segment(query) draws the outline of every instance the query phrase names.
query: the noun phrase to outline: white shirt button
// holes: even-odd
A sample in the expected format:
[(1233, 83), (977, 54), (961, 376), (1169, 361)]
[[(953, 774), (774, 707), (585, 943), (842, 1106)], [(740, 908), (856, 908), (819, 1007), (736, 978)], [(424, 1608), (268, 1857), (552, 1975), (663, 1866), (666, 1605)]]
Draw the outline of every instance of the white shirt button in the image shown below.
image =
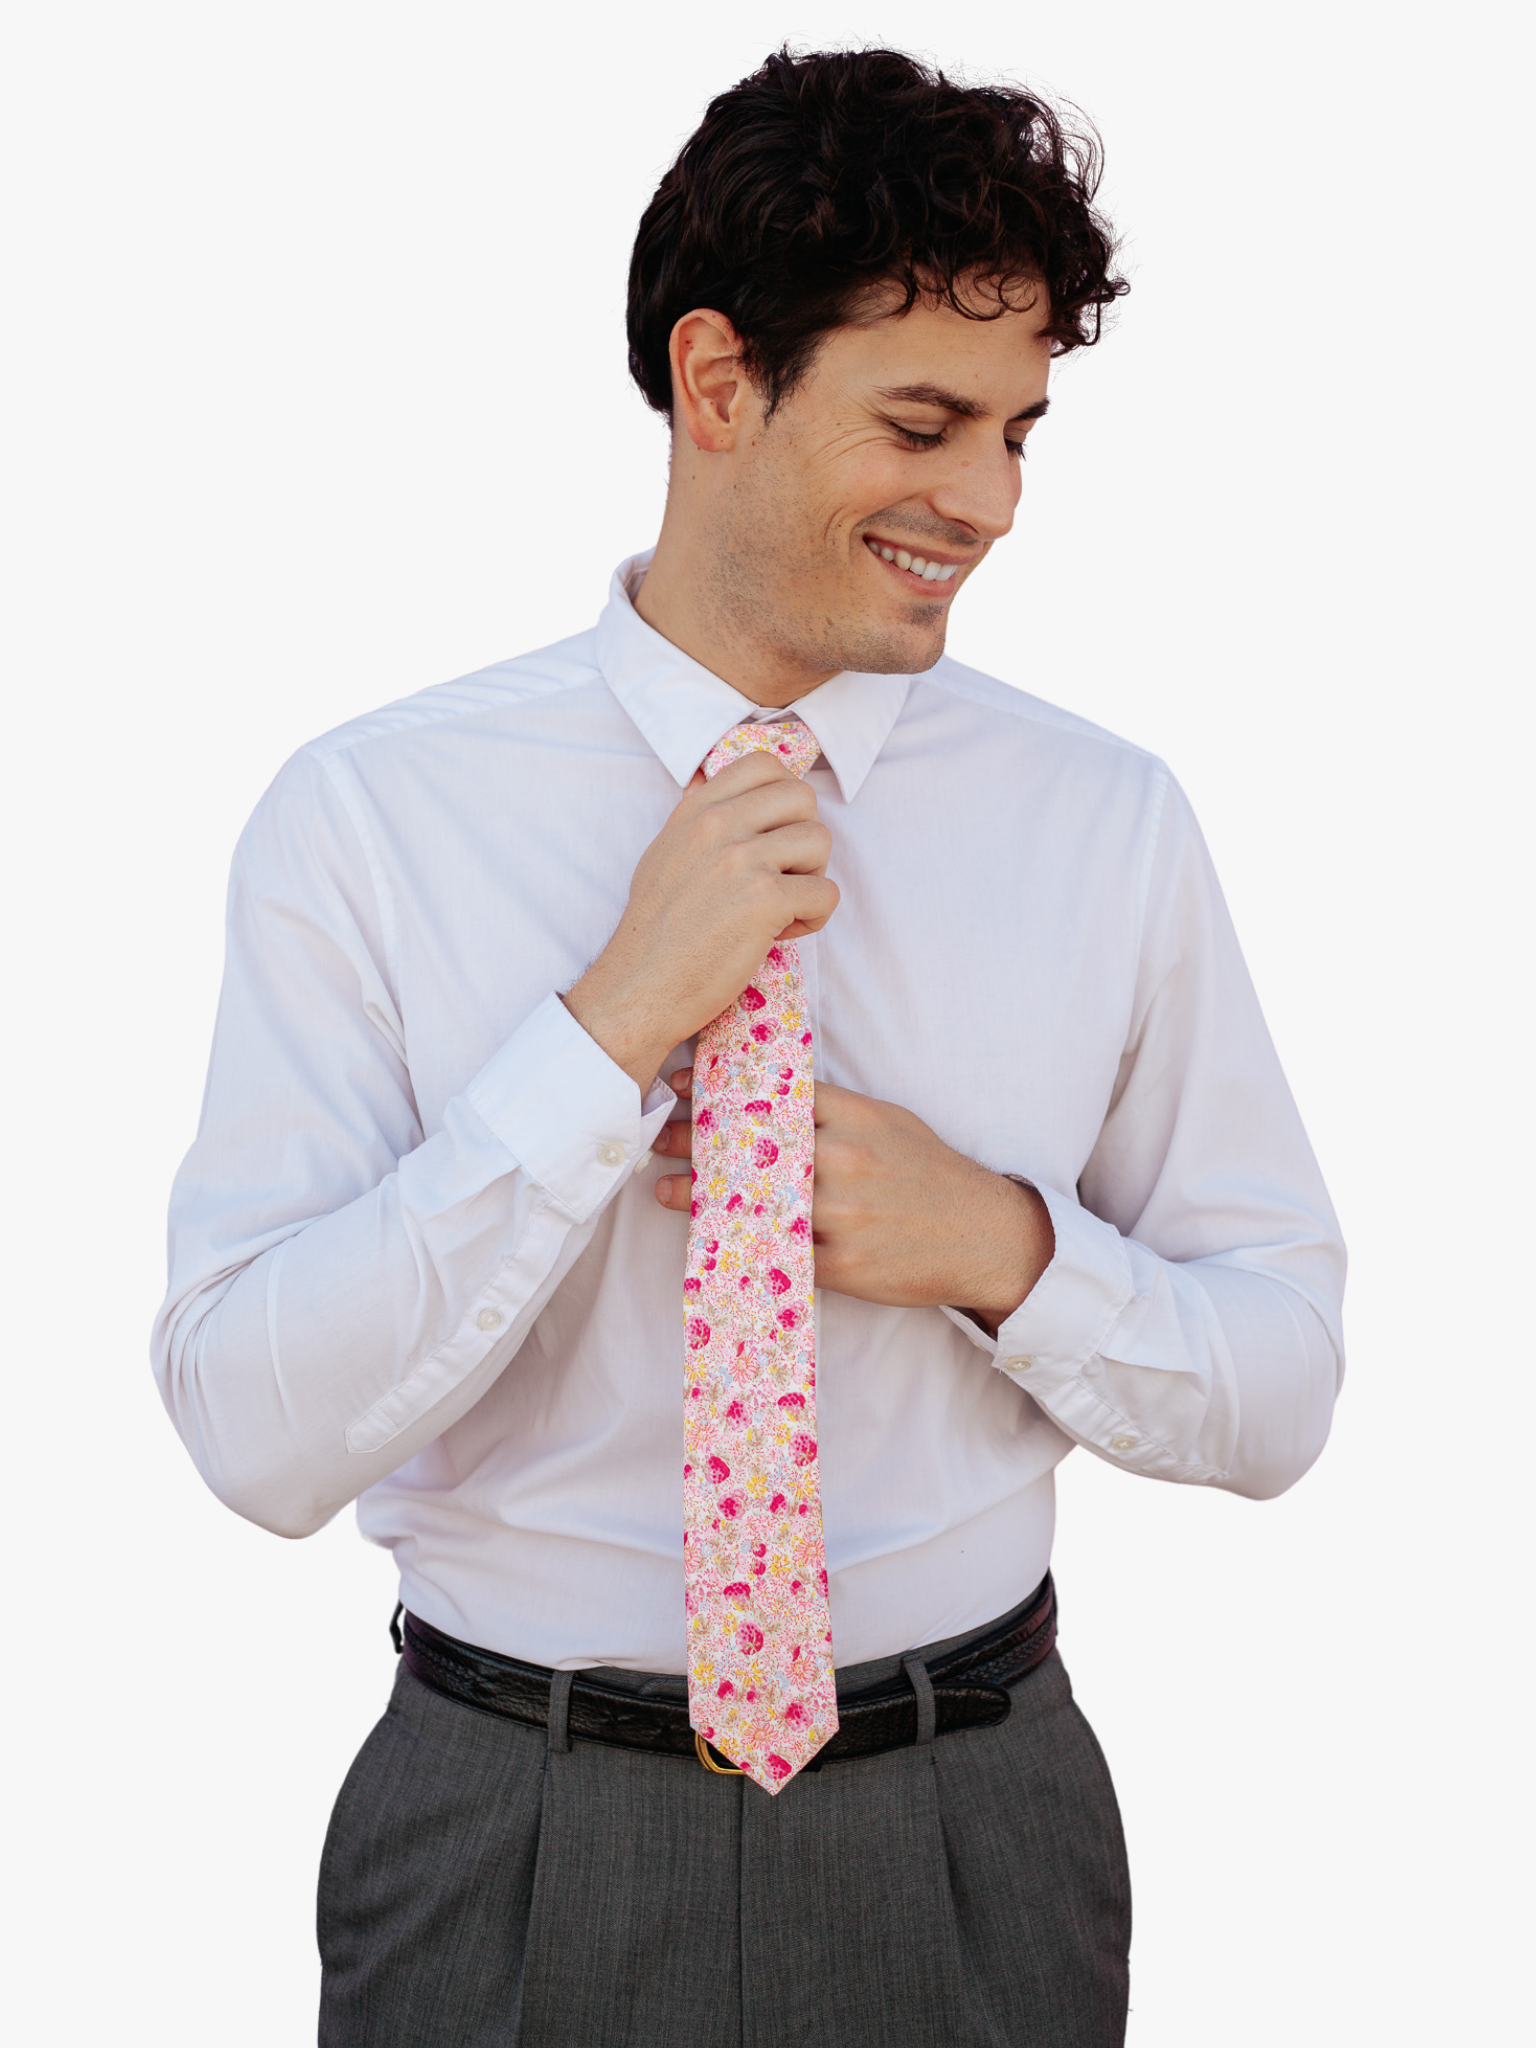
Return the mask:
[(1120, 1435), (1112, 1439), (1112, 1449), (1118, 1452), (1127, 1452), (1135, 1448), (1138, 1440), (1134, 1436)]
[(1028, 1370), (1032, 1364), (1030, 1357), (1016, 1356), (1006, 1359), (1003, 1363), (1003, 1370), (1010, 1372), (1020, 1372)]
[(604, 1166), (615, 1167), (623, 1163), (626, 1155), (624, 1147), (611, 1141), (600, 1146), (598, 1156)]
[(486, 1307), (479, 1312), (477, 1319), (479, 1327), (483, 1331), (490, 1332), (500, 1328), (504, 1320), (501, 1312), (494, 1308)]

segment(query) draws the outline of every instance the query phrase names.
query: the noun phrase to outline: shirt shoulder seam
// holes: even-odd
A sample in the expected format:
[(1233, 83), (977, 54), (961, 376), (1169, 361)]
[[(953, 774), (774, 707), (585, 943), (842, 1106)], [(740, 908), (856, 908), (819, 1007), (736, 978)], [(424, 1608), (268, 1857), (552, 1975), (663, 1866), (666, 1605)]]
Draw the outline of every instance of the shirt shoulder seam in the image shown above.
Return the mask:
[[(565, 653), (574, 643), (567, 641), (473, 671), (379, 706), (309, 741), (297, 751), (327, 761), (353, 752), (369, 742), (428, 727), (445, 724), (503, 706), (510, 708), (560, 691), (603, 683), (603, 675), (595, 660)], [(568, 665), (566, 673), (534, 672), (530, 666), (551, 655)], [(590, 633), (576, 636), (577, 641), (590, 638)]]

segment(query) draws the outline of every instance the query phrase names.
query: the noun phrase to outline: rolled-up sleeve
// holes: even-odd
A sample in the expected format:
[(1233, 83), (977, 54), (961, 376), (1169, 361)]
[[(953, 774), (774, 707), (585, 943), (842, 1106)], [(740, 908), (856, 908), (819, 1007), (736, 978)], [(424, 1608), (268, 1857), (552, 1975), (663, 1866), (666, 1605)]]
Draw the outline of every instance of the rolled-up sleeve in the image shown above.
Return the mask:
[(1143, 1475), (1269, 1498), (1299, 1479), (1324, 1447), (1342, 1371), (1341, 1303), (1345, 1260), (1337, 1222), (1271, 1041), (1202, 838), (1182, 792), (1170, 781), (1155, 827), (1128, 1039), (1103, 1126), (1073, 1188), (1058, 1188), (1019, 1162), (1049, 1208), (1055, 1231), (1055, 1256), (1033, 1291), (992, 1339), (959, 1312), (945, 1311), (1074, 1440), (1111, 1462)]
[(600, 1213), (645, 1155), (676, 1097), (659, 1083), (646, 1098), (550, 991), (444, 1109), (440, 1127), (427, 1137), (418, 1118), (389, 964), (388, 921), (362, 841), (323, 760), (300, 754), (266, 796), (237, 848), (230, 890), (225, 978), (200, 1128), (171, 1197), (169, 1291), (152, 1336), (157, 1379), (170, 1415), (210, 1488), (239, 1513), (282, 1534), (305, 1535), (456, 1422), (514, 1358), (533, 1321), (590, 1238)]

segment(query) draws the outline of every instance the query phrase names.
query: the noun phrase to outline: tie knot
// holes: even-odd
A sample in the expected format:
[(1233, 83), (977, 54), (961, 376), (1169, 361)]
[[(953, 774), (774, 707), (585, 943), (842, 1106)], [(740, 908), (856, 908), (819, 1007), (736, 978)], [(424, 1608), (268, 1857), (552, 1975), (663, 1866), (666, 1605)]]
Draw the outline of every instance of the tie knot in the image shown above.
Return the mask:
[(807, 773), (820, 753), (819, 743), (809, 727), (797, 718), (785, 721), (746, 721), (734, 727), (711, 750), (704, 760), (703, 771), (708, 780), (732, 760), (752, 751), (770, 752), (801, 778)]

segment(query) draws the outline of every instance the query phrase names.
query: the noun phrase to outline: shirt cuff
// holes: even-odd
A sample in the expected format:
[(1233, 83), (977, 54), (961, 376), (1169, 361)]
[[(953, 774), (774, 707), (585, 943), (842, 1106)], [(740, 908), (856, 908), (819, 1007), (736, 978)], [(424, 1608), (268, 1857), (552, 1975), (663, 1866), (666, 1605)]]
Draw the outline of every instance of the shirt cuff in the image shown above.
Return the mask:
[(642, 1101), (637, 1085), (577, 1022), (558, 995), (552, 993), (531, 1013), (462, 1093), (467, 1103), (525, 1171), (579, 1224), (602, 1207), (617, 1186), (649, 1158), (649, 1146), (678, 1099), (659, 1079)]
[(1041, 1392), (1077, 1375), (1098, 1352), (1136, 1291), (1127, 1244), (1114, 1226), (1093, 1215), (1075, 1200), (1031, 1181), (1049, 1211), (1055, 1236), (1054, 1258), (1019, 1308), (1000, 1325), (995, 1339), (959, 1310), (946, 1307), (942, 1312), (1026, 1391)]

